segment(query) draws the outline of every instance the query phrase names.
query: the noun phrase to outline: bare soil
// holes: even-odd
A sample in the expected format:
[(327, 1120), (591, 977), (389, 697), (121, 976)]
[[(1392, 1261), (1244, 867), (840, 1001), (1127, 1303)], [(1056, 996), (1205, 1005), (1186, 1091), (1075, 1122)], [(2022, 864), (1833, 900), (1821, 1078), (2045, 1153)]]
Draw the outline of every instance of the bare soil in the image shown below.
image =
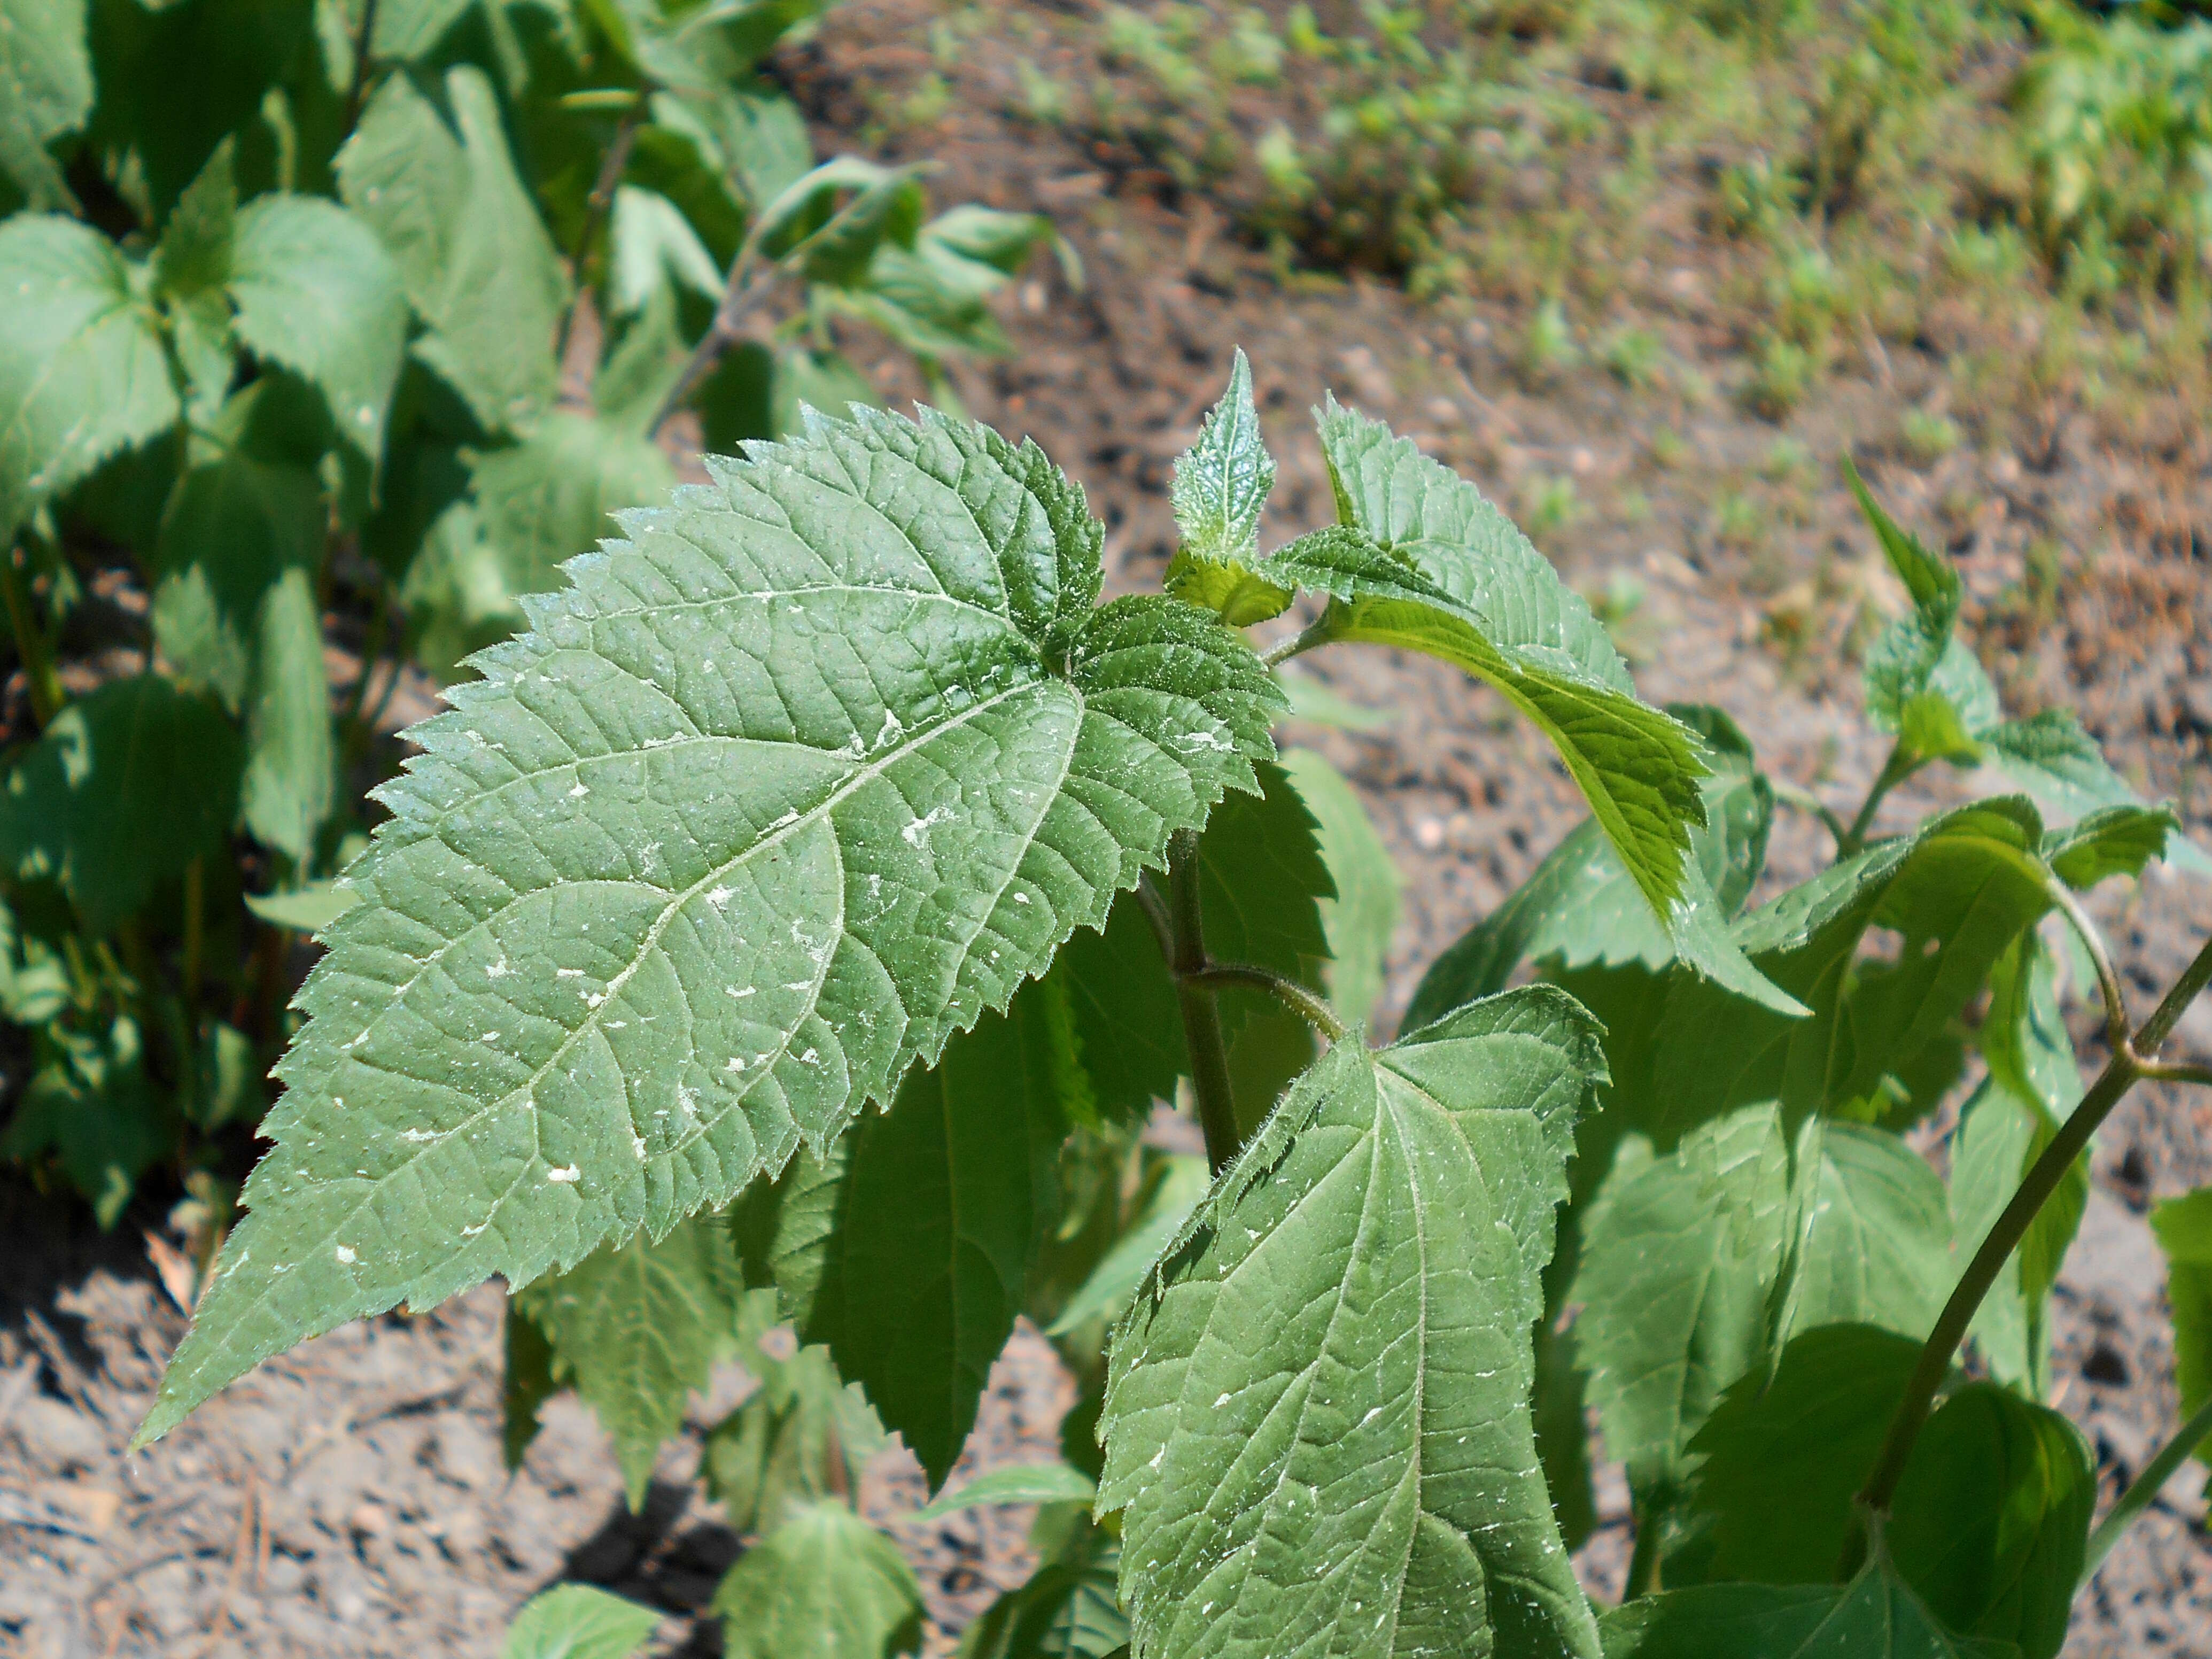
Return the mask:
[[(1024, 52), (1086, 74), (1079, 15), (1012, 4), (950, 60), (931, 52), (926, 0), (847, 0), (785, 70), (818, 120), (821, 145), (935, 156), (939, 197), (1050, 212), (1082, 256), (1080, 291), (1042, 264), (1005, 307), (1013, 356), (952, 373), (970, 413), (1037, 440), (1084, 485), (1107, 526), (1110, 586), (1154, 581), (1169, 550), (1168, 469), (1244, 345), (1282, 473), (1268, 516), (1271, 538), (1323, 522), (1330, 501), (1304, 412), (1325, 386), (1383, 416), (1516, 509), (1555, 508), (1540, 544), (1585, 592), (1613, 596), (1648, 696), (1717, 702), (1744, 724), (1769, 769), (1849, 807), (1882, 757), (1856, 707), (1853, 619), (1897, 603), (1830, 462), (1853, 448), (1899, 517), (1945, 539), (1965, 571), (1975, 629), (2015, 710), (2068, 702), (2150, 794), (2174, 796), (2201, 835), (2212, 828), (2203, 780), (2212, 717), (2212, 443), (2186, 406), (2062, 398), (1988, 422), (1984, 440), (1922, 465), (1898, 441), (1901, 413), (1940, 387), (1946, 353), (1997, 348), (1967, 315), (1921, 350), (1872, 352), (1779, 428), (1737, 408), (1750, 325), (1727, 249), (1702, 231), (1697, 178), (1662, 179), (1622, 308), (1712, 391), (1630, 392), (1594, 368), (1527, 386), (1514, 368), (1522, 313), (1481, 294), (1424, 307), (1376, 283), (1285, 282), (1211, 207), (1078, 137), (1009, 118)], [(0, 1656), (491, 1655), (514, 1607), (558, 1579), (597, 1582), (665, 1608), (662, 1651), (719, 1652), (707, 1599), (742, 1545), (690, 1481), (701, 1428), (742, 1395), (742, 1373), (720, 1375), (635, 1517), (589, 1413), (561, 1401), (514, 1478), (499, 1465), (499, 1290), (489, 1286), (428, 1314), (350, 1326), (261, 1369), (147, 1455), (121, 1453), (184, 1318), (131, 1222), (107, 1238), (11, 1186), (0, 1208)], [(1322, 658), (1312, 671), (1389, 718), (1373, 733), (1297, 729), (1357, 781), (1405, 872), (1407, 911), (1393, 952), (1385, 1030), (1434, 953), (1503, 897), (1580, 813), (1571, 784), (1534, 735), (1455, 675), (1424, 660)], [(2176, 1404), (2160, 1261), (2142, 1215), (2152, 1200), (2212, 1180), (2212, 1106), (2147, 1088), (2107, 1125), (2096, 1153), (2096, 1194), (2057, 1295), (2062, 1406), (2090, 1435), (2109, 1498), (2172, 1428)], [(2111, 1559), (2077, 1613), (2069, 1656), (2212, 1655), (2212, 1547), (2197, 1469), (2183, 1473)], [(899, 1528), (931, 1598), (933, 1647), (1027, 1568), (1021, 1510)], [(2138, 1000), (2153, 996), (2212, 927), (2212, 887), (2156, 873), (2096, 907)], [(1073, 1389), (1046, 1343), (1024, 1327), (995, 1376), (969, 1469), (1051, 1456)], [(1625, 1564), (1626, 1496), (1615, 1471), (1601, 1480), (1606, 1522), (1581, 1559), (1593, 1590), (1611, 1594)], [(886, 1523), (920, 1502), (915, 1466), (896, 1449), (870, 1471), (864, 1507)], [(1777, 828), (1771, 884), (1802, 879), (1821, 858), (1818, 828), (1792, 817)], [(950, 85), (941, 116), (908, 131), (889, 116), (933, 72)], [(2212, 1008), (2199, 1006), (2178, 1038), (2192, 1059), (2212, 1059)], [(1946, 776), (1897, 799), (1898, 819), (1972, 782)], [(888, 398), (919, 392), (910, 371), (886, 359), (878, 377)]]

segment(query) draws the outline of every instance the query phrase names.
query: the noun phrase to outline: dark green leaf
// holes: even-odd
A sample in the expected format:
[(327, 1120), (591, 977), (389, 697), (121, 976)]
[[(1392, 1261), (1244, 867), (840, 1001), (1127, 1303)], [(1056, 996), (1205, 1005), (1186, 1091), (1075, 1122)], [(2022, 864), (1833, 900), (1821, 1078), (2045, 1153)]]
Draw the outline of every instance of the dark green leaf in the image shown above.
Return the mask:
[(236, 810), (242, 761), (235, 733), (213, 703), (179, 690), (161, 675), (114, 680), (65, 707), (9, 774), (0, 797), (0, 865), (18, 879), (58, 879), (88, 927), (102, 934), (143, 907), (158, 883), (179, 875), (195, 858), (220, 854)]
[(1822, 1583), (1790, 1586), (1720, 1584), (1682, 1589), (1632, 1601), (1606, 1614), (1601, 1624), (1605, 1659), (2002, 1659), (2014, 1651), (2003, 1645), (1960, 1639), (1944, 1630), (1887, 1561), (1870, 1562), (1847, 1587)]
[(394, 815), (347, 874), (364, 901), (336, 922), (299, 1000), (310, 1020), (280, 1069), (289, 1089), (265, 1126), (277, 1147), (264, 1160), (147, 1431), (156, 1434), (223, 1382), (307, 1334), (404, 1299), (424, 1307), (495, 1272), (519, 1284), (576, 1262), (600, 1243), (722, 1203), (805, 1143), (819, 1152), (907, 1072), (1012, 994), (1228, 791), (1253, 789), (1280, 699), (1250, 648), (1216, 622), (1162, 596), (1095, 605), (1101, 529), (1042, 454), (968, 425), (874, 416), (717, 466), (716, 483), (629, 522), (635, 542), (572, 563), (570, 591), (532, 600), (533, 631), (481, 654), (451, 709), (413, 729), (413, 769), (377, 792)]
[(58, 1028), (50, 1032), (50, 1056), (29, 1079), (0, 1140), (0, 1156), (27, 1160), (52, 1151), (70, 1182), (89, 1203), (102, 1230), (113, 1227), (132, 1195), (137, 1177), (171, 1151), (175, 1133), (145, 1067), (143, 1040), (136, 1020), (122, 1014), (98, 1035)]
[(406, 295), (429, 331), (416, 350), (460, 395), (487, 430), (524, 430), (544, 410), (555, 391), (554, 331), (568, 298), (568, 280), (534, 204), (514, 172), (494, 92), (482, 72), (465, 65), (449, 71), (445, 84), (452, 125), (404, 74), (391, 76), (379, 88), (337, 162), (346, 204), (375, 233), (396, 265)]
[(880, 1659), (919, 1650), (922, 1606), (913, 1573), (891, 1540), (840, 1504), (823, 1504), (798, 1510), (742, 1556), (717, 1588), (713, 1608), (722, 1616), (725, 1650), (731, 1659), (792, 1659), (799, 1655), (836, 1656), (836, 1659)]
[(0, 170), (35, 210), (69, 209), (75, 204), (59, 167), (46, 148), (52, 139), (81, 128), (93, 105), (94, 88), (86, 43), (87, 0), (0, 0)]
[(540, 1413), (544, 1404), (559, 1392), (563, 1383), (556, 1377), (554, 1351), (543, 1329), (510, 1297), (505, 1304), (503, 1322), (502, 1446), (504, 1462), (510, 1471), (520, 1468), (541, 1425)]
[(1316, 751), (1295, 748), (1285, 750), (1281, 763), (1316, 826), (1322, 863), (1334, 895), (1318, 900), (1329, 961), (1324, 972), (1330, 997), (1339, 1016), (1349, 1026), (1365, 1023), (1383, 991), (1386, 961), (1400, 914), (1400, 879), (1390, 854), (1352, 786)]
[(1067, 1543), (1044, 1562), (1026, 1583), (1000, 1596), (963, 1635), (956, 1659), (1105, 1659), (1128, 1655), (1131, 1631), (1115, 1595), (1121, 1550), (1113, 1537), (1083, 1517)]
[(718, 1218), (681, 1219), (658, 1242), (640, 1231), (623, 1244), (602, 1247), (566, 1273), (544, 1279), (515, 1293), (518, 1310), (543, 1330), (550, 1343), (557, 1373), (590, 1405), (615, 1444), (633, 1512), (641, 1508), (659, 1448), (680, 1426), (686, 1399), (706, 1383), (710, 1364), (734, 1340), (740, 1277), (726, 1227)]
[(1323, 1647), (1377, 1655), (1423, 1651), (1595, 1654), (1595, 1630), (1562, 1547), (1538, 1466), (1527, 1401), (1534, 1377), (1529, 1340), (1576, 1119), (1601, 1076), (1595, 1026), (1563, 993), (1538, 987), (1476, 1004), (1375, 1056), (1353, 1042), (1337, 1044), (1292, 1091), (1171, 1244), (1115, 1334), (1099, 1505), (1124, 1510), (1123, 1598), (1143, 1654), (1255, 1656)]
[(38, 507), (57, 496), (116, 452), (154, 436), (177, 418), (180, 409), (153, 313), (136, 295), (134, 272), (112, 242), (90, 228), (61, 217), (26, 214), (0, 223), (0, 289), (9, 300), (0, 309), (0, 540), (8, 540)]
[[(1066, 996), (1057, 975), (1027, 986), (1004, 1016), (988, 1015), (949, 1044), (936, 1066), (913, 1068), (887, 1114), (862, 1120), (840, 1143), (833, 1188), (820, 1181), (780, 1185), (784, 1206), (764, 1253), (755, 1242), (745, 1252), (757, 1283), (765, 1264), (803, 1340), (828, 1345), (842, 1374), (863, 1387), (886, 1427), (902, 1435), (937, 1488), (959, 1458), (988, 1379), (1024, 1303), (1028, 1274), (1054, 1199), (1053, 1162), (1086, 1084), (1075, 1058)], [(767, 1230), (750, 1219), (745, 1231), (756, 1241)]]
[[(2172, 1316), (2177, 1386), (2182, 1417), (2195, 1413), (2212, 1395), (2212, 1188), (2200, 1188), (2184, 1196), (2162, 1201), (2151, 1212), (2152, 1227), (2168, 1266), (2167, 1301)], [(2199, 1460), (2212, 1464), (2212, 1446), (2199, 1445)]]
[(1118, 897), (1103, 930), (1079, 932), (1063, 949), (1060, 959), (1066, 978), (1079, 1048), (1101, 1114), (1108, 1121), (1139, 1121), (1156, 1100), (1173, 1100), (1178, 1078), (1188, 1073), (1189, 1062), (1176, 996), (1159, 941), (1134, 895)]

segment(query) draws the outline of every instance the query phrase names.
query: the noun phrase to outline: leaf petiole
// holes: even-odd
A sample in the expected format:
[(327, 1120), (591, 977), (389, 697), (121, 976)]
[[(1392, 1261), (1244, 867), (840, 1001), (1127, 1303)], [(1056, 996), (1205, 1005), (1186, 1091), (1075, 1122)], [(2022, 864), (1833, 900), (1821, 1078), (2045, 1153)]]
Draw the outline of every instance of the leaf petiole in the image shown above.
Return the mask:
[(1218, 1175), (1235, 1157), (1241, 1146), (1224, 1036), (1214, 989), (1199, 979), (1206, 968), (1199, 884), (1198, 834), (1179, 830), (1170, 840), (1170, 914), (1171, 952), (1169, 958), (1191, 1062), (1193, 1087), (1212, 1170)]
[(1344, 1039), (1346, 1028), (1326, 1001), (1299, 983), (1272, 970), (1251, 965), (1210, 963), (1182, 977), (1208, 988), (1248, 988), (1265, 992), (1333, 1042)]
[(1272, 669), (1305, 652), (1328, 642), (1334, 635), (1326, 625), (1328, 618), (1325, 615), (1298, 633), (1278, 643), (1261, 653), (1262, 663)]
[(1894, 745), (1852, 822), (1838, 838), (1838, 858), (1847, 857), (1863, 849), (1878, 810), (1887, 794), (1921, 766), (1923, 758), (1911, 753), (1901, 740)]

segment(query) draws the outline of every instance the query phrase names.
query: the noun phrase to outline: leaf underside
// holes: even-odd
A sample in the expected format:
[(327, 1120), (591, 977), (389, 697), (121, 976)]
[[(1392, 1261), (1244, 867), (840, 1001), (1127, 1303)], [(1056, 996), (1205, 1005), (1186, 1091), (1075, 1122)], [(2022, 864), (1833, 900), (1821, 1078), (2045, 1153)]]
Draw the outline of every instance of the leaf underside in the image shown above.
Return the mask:
[(1537, 987), (1477, 1004), (1376, 1055), (1352, 1039), (1337, 1045), (1301, 1079), (1165, 1252), (1115, 1335), (1098, 1505), (1124, 1510), (1123, 1593), (1139, 1655), (1279, 1656), (1324, 1653), (1595, 1654), (1595, 1632), (1563, 1547), (1539, 1468), (1527, 1403), (1534, 1367), (1530, 1338), (1576, 1117), (1602, 1078), (1594, 1024), (1563, 993)]
[(532, 630), (472, 659), (482, 676), (410, 735), (423, 751), (378, 796), (394, 813), (347, 878), (362, 901), (336, 922), (297, 1003), (310, 1018), (279, 1071), (289, 1090), (264, 1127), (276, 1144), (246, 1186), (247, 1207), (141, 1435), (149, 1439), (256, 1361), (346, 1319), (406, 1302), (426, 1307), (495, 1273), (522, 1285), (642, 1225), (656, 1235), (782, 1164), (803, 1140), (817, 1149), (1043, 967), (1073, 929), (1103, 923), (1113, 897), (1230, 789), (1252, 790), (1281, 699), (1248, 646), (1211, 617), (1164, 597), (1095, 605), (1102, 533), (1076, 489), (1035, 449), (932, 414), (919, 424), (861, 410), (787, 446), (757, 446), (664, 509), (625, 516), (629, 540), (571, 565), (572, 590), (530, 600)]

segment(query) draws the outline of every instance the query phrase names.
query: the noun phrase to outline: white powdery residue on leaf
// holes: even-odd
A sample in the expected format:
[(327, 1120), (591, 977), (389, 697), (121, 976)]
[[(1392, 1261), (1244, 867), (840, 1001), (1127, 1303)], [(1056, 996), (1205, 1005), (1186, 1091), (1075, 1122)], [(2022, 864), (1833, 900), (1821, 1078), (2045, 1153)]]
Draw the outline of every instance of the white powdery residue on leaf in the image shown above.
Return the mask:
[(580, 1170), (576, 1164), (572, 1164), (564, 1167), (550, 1170), (545, 1176), (547, 1182), (560, 1183), (575, 1183), (580, 1180)]

